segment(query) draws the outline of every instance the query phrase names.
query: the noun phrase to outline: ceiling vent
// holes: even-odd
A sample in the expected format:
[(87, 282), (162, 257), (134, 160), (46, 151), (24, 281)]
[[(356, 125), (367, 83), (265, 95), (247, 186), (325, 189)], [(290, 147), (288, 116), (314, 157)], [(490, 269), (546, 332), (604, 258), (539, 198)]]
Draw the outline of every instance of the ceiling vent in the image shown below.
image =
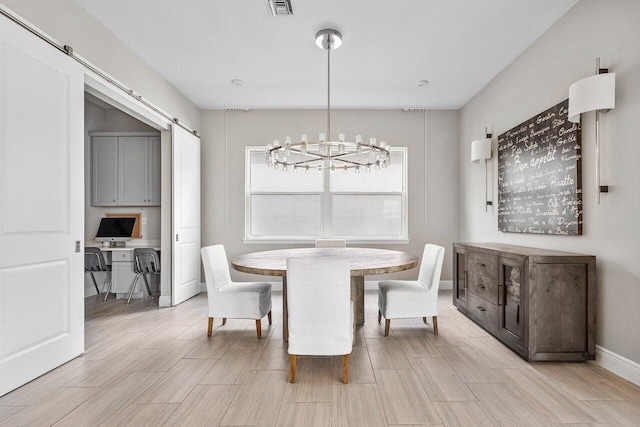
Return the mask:
[(285, 16), (292, 15), (293, 13), (291, 2), (291, 0), (267, 0), (268, 5), (270, 11), (273, 16)]

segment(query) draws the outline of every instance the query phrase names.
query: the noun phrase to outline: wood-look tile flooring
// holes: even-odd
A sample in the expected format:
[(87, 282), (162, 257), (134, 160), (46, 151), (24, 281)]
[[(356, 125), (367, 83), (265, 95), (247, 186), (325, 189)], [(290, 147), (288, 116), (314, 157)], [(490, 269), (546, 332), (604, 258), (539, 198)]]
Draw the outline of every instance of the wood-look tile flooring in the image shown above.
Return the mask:
[(86, 354), (0, 398), (0, 425), (5, 426), (139, 426), (181, 425), (188, 426), (410, 426), (640, 426), (640, 388), (593, 364), (528, 364), (454, 309), (450, 292), (442, 292), (439, 310), (439, 337), (419, 319), (392, 321), (390, 338), (383, 338), (383, 326), (378, 325), (376, 293), (366, 292), (366, 324), (357, 331), (356, 343), (350, 361), (350, 384), (341, 384), (341, 357), (298, 358), (298, 383), (289, 385), (287, 345), (281, 340), (281, 293), (273, 293), (273, 327), (263, 322), (263, 340), (257, 340), (253, 320), (229, 320), (224, 328), (216, 318), (212, 339), (206, 339), (207, 302), (205, 293), (175, 308), (158, 309), (153, 300), (135, 301), (128, 307), (123, 300), (86, 299)]

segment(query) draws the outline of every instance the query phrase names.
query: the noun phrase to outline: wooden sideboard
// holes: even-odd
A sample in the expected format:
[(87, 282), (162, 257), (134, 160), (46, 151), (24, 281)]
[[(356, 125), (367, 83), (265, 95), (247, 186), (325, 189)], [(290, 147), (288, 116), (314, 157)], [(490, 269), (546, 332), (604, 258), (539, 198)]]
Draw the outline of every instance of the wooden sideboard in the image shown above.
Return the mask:
[(593, 256), (495, 243), (453, 243), (453, 304), (463, 313), (528, 361), (583, 361), (595, 358), (596, 276), (596, 258)]

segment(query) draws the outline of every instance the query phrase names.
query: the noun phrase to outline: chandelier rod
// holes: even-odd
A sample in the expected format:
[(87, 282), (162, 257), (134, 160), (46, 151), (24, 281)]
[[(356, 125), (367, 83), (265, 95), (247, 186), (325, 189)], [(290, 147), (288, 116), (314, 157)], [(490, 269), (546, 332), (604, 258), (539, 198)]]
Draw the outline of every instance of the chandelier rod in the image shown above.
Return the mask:
[(330, 89), (331, 78), (330, 57), (332, 37), (333, 35), (329, 34), (328, 39), (327, 60), (328, 65), (327, 70), (327, 130), (327, 141), (331, 141), (331, 109), (330, 98), (331, 100)]

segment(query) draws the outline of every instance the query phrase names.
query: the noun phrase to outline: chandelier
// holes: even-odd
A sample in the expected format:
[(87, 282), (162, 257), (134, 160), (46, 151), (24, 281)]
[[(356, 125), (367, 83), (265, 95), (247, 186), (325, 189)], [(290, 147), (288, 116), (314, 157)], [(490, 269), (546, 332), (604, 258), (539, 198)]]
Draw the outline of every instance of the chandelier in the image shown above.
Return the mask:
[(268, 166), (286, 171), (291, 167), (294, 172), (303, 171), (307, 173), (312, 170), (317, 170), (320, 174), (324, 170), (328, 170), (332, 173), (342, 170), (346, 173), (353, 168), (357, 174), (362, 169), (368, 172), (373, 168), (378, 169), (387, 167), (390, 163), (390, 146), (383, 141), (377, 142), (377, 138), (370, 138), (368, 143), (363, 142), (362, 135), (355, 135), (355, 141), (347, 141), (344, 133), (339, 133), (337, 140), (331, 140), (331, 127), (330, 56), (331, 50), (339, 48), (343, 42), (341, 33), (333, 29), (323, 29), (316, 34), (316, 44), (321, 48), (327, 50), (327, 132), (319, 134), (318, 141), (309, 141), (306, 135), (302, 135), (299, 142), (292, 142), (291, 137), (287, 136), (282, 144), (277, 139), (266, 146), (266, 162)]

